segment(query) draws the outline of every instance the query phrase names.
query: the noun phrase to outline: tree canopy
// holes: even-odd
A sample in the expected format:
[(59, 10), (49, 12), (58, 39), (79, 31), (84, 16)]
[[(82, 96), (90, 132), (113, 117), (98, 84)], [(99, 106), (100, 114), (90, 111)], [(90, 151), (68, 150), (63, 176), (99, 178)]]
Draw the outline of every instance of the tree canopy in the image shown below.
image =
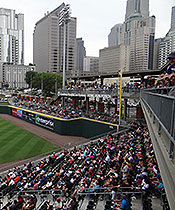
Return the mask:
[(28, 84), (30, 88), (33, 88), (42, 89), (44, 94), (49, 95), (50, 95), (51, 91), (53, 93), (55, 92), (55, 88), (61, 88), (62, 86), (62, 78), (59, 74), (55, 73), (47, 72), (42, 73), (33, 71), (29, 71), (25, 73), (27, 74), (26, 75), (25, 80), (27, 84)]

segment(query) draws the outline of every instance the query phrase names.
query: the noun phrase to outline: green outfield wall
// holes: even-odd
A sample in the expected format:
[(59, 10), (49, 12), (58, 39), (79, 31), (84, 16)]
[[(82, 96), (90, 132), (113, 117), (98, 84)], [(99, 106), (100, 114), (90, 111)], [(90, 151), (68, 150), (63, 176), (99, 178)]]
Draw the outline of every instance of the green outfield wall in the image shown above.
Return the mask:
[[(19, 119), (24, 120), (28, 122), (44, 128), (54, 132), (58, 134), (72, 136), (78, 136), (88, 138), (92, 138), (96, 136), (99, 136), (105, 133), (110, 132), (116, 132), (117, 130), (118, 125), (113, 124), (94, 120), (93, 119), (83, 118), (84, 117), (73, 119), (64, 119), (37, 112), (16, 107), (8, 105), (6, 106), (0, 106), (0, 114), (8, 114), (13, 116)], [(121, 125), (119, 130), (123, 130), (122, 129)]]

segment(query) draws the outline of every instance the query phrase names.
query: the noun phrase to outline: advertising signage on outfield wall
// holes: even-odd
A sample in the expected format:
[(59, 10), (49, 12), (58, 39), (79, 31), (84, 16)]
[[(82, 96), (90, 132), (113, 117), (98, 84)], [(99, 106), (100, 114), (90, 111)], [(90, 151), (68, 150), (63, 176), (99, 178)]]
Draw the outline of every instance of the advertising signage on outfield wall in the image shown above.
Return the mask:
[(27, 121), (31, 122), (31, 123), (35, 124), (35, 114), (30, 112), (24, 111), (23, 112), (23, 119), (25, 119)]
[(54, 128), (54, 123), (53, 119), (45, 117), (40, 115), (36, 115), (36, 124), (37, 124), (43, 127), (53, 130)]
[(22, 118), (22, 114), (23, 114), (22, 110), (12, 108), (12, 115)]
[(22, 110), (18, 110), (17, 108), (17, 117), (23, 118), (22, 117), (23, 111)]
[(17, 116), (17, 109), (12, 108), (12, 115)]

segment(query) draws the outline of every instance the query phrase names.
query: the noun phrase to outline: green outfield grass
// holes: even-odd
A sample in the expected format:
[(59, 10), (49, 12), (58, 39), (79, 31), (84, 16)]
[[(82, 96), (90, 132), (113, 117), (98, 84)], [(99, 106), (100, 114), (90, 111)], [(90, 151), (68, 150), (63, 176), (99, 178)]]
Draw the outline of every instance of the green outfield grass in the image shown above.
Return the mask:
[(0, 119), (0, 163), (13, 162), (11, 161), (21, 160), (39, 155), (45, 153), (55, 150), (60, 149), (55, 145), (54, 145), (47, 141), (15, 125), (1, 118)]

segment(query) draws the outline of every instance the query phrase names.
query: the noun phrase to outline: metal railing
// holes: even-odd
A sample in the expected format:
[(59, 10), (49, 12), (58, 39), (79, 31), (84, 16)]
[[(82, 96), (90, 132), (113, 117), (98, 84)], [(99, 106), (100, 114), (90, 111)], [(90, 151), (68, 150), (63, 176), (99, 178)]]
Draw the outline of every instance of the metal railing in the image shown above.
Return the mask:
[(151, 92), (153, 91), (143, 90), (140, 95), (141, 97), (150, 107), (160, 121), (167, 130), (170, 135), (174, 138), (175, 136), (175, 97), (171, 96), (164, 95), (156, 93)]
[(141, 91), (146, 91), (159, 94), (163, 95), (167, 95), (171, 96), (171, 93), (175, 90), (175, 86), (168, 86), (170, 87), (166, 87), (154, 88), (144, 89)]
[(70, 89), (64, 90), (60, 89), (62, 90), (58, 90), (58, 94), (62, 95), (60, 96), (69, 95), (83, 96), (92, 95), (104, 95), (117, 96), (118, 94), (118, 89), (109, 90), (105, 90), (95, 89), (97, 90), (91, 89), (93, 90), (89, 89)]
[[(108, 96), (115, 97), (119, 95), (119, 91), (118, 88), (109, 90), (97, 89), (85, 89), (81, 88), (83, 89), (71, 89), (61, 90), (63, 89), (58, 90), (58, 95), (63, 96), (94, 96), (99, 96), (99, 95), (103, 96)], [(132, 88), (124, 87), (122, 91), (122, 95), (124, 94), (129, 96), (133, 96), (134, 95), (139, 96), (140, 90), (141, 89), (136, 88)]]
[[(170, 90), (169, 88), (162, 88), (160, 89), (152, 89), (142, 90), (140, 94), (140, 96), (142, 100), (147, 107), (150, 113), (154, 115), (153, 118), (155, 118), (159, 123), (159, 127), (158, 132), (160, 136), (161, 133), (162, 128), (166, 134), (166, 140), (164, 137), (164, 142), (167, 147), (167, 151), (168, 151), (171, 158), (173, 158), (174, 153), (175, 141), (175, 97), (167, 95)], [(165, 95), (161, 94), (164, 92)]]

